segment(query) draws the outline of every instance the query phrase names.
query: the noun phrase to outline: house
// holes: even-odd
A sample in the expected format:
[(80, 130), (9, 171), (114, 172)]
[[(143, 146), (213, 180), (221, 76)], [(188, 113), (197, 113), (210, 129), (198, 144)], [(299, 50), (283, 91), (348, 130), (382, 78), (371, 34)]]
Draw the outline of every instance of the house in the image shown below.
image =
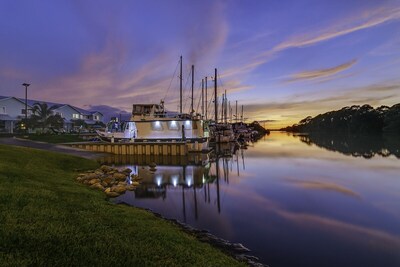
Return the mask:
[[(13, 133), (16, 124), (20, 119), (25, 117), (25, 102), (17, 98), (13, 97), (0, 96), (0, 132)], [(29, 104), (27, 107), (28, 111), (28, 116), (30, 116), (32, 108)]]
[[(49, 108), (51, 108), (53, 114), (59, 114), (64, 120), (64, 128), (67, 132), (73, 129), (74, 121), (81, 120), (89, 125), (93, 125), (97, 123), (103, 122), (103, 114), (97, 111), (90, 111), (67, 104), (63, 104), (29, 99), (27, 101), (28, 117), (32, 115), (32, 109), (36, 103), (46, 103)], [(18, 121), (19, 121), (25, 117), (25, 101), (26, 100), (14, 97), (0, 96), (0, 132), (13, 133), (15, 127)]]

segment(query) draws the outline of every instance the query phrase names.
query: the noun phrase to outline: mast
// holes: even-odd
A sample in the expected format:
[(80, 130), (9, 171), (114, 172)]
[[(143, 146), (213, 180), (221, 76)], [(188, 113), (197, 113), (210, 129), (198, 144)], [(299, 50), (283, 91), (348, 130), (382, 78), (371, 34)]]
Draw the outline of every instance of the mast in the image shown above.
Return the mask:
[(235, 121), (237, 124), (238, 120), (238, 102), (236, 99), (236, 103), (235, 116)]
[(225, 94), (224, 109), (224, 115), (225, 115), (224, 119), (225, 125), (227, 122), (227, 93), (225, 89), (225, 93), (224, 96)]
[(205, 77), (205, 101), (206, 105), (205, 110), (205, 118), (207, 121), (208, 117), (208, 109), (207, 94), (207, 85), (208, 87), (207, 82), (207, 77)]
[(193, 100), (194, 102), (194, 65), (192, 65), (192, 81), (191, 96), (191, 110), (190, 112), (191, 114), (194, 113)]
[(214, 99), (215, 101), (214, 100), (215, 108), (215, 123), (219, 122), (218, 121), (218, 106), (217, 99), (218, 101), (217, 94), (217, 68), (215, 68), (215, 72), (214, 85), (214, 97), (215, 95)]
[(201, 112), (202, 115), (201, 115), (203, 119), (204, 113), (204, 79), (202, 79), (202, 86), (201, 99), (202, 103)]
[(243, 113), (243, 104), (241, 107), (241, 121), (243, 124), (243, 118), (244, 120)]
[(180, 56), (180, 74), (179, 78), (180, 82), (180, 114), (182, 114), (182, 56)]
[(226, 95), (222, 94), (222, 98), (221, 109), (221, 120), (223, 124), (224, 121), (224, 106), (225, 96)]

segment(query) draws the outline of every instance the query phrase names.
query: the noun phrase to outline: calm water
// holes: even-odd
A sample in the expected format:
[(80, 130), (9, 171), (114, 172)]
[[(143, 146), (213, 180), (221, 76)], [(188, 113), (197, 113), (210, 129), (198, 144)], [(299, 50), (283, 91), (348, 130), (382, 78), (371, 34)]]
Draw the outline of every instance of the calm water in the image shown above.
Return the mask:
[[(242, 243), (265, 263), (273, 267), (280, 266), (400, 266), (400, 176), (399, 141), (380, 139), (355, 139), (294, 136), (283, 133), (273, 133), (244, 150), (238, 150), (233, 155), (211, 159), (209, 164), (201, 166), (203, 158), (159, 159), (114, 159), (117, 165), (131, 168), (144, 179), (142, 185), (134, 192), (127, 192), (116, 200), (136, 206), (149, 208), (170, 218), (174, 218), (201, 229), (205, 229), (222, 238)], [(147, 163), (154, 160), (158, 163), (157, 171), (150, 171)]]

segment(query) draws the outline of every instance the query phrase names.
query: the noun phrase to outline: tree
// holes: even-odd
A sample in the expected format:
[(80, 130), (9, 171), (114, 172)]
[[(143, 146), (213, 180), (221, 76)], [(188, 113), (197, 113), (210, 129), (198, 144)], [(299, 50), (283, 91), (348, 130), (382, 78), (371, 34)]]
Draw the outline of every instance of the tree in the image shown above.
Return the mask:
[(49, 108), (47, 104), (48, 103), (35, 103), (33, 109), (32, 108), (33, 114), (30, 119), (33, 121), (36, 121), (36, 123), (31, 123), (41, 127), (43, 132), (47, 127), (59, 128), (57, 129), (62, 128), (64, 124), (64, 120), (61, 116), (57, 114), (53, 115), (54, 106), (53, 106)]

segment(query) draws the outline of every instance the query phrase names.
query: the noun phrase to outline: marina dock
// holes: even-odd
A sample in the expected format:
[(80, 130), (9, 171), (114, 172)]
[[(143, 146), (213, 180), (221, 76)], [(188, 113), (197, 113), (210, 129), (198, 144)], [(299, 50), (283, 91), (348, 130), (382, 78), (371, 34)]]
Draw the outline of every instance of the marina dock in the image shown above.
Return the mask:
[(196, 153), (209, 152), (207, 151), (203, 151), (201, 143), (195, 142), (178, 141), (166, 142), (156, 142), (158, 141), (144, 142), (145, 141), (139, 142), (135, 141), (136, 142), (107, 143), (109, 142), (81, 142), (64, 144), (64, 145), (72, 147), (91, 151), (108, 153), (120, 155), (151, 155), (174, 156), (185, 156), (191, 153)]

